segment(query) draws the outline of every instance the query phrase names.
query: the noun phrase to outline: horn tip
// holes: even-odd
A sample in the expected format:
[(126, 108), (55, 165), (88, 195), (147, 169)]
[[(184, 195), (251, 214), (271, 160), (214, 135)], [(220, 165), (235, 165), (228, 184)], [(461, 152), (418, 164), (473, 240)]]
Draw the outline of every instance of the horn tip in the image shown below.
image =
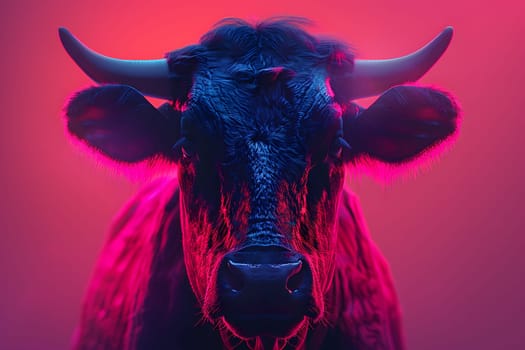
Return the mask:
[(452, 38), (454, 32), (454, 28), (452, 26), (448, 26), (444, 28), (441, 34), (442, 37), (446, 38), (446, 41), (450, 41)]
[(433, 47), (428, 51), (436, 53), (435, 60), (437, 60), (445, 51), (450, 43), (452, 39), (454, 30), (452, 26), (447, 26), (430, 42), (423, 49), (430, 47)]
[(63, 27), (59, 27), (58, 29), (58, 33), (60, 37), (62, 37), (71, 33), (69, 31), (67, 28)]
[(59, 37), (63, 45), (66, 47), (66, 43), (72, 41), (72, 40), (74, 37), (72, 33), (67, 29), (64, 27), (59, 27), (58, 30)]

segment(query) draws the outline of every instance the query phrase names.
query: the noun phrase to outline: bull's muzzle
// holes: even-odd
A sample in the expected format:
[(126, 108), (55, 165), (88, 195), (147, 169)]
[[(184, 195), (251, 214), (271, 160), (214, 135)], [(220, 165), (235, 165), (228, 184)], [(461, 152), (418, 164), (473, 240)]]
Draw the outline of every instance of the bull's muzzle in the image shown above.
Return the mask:
[(316, 318), (317, 314), (312, 295), (312, 272), (306, 260), (302, 255), (277, 246), (252, 246), (226, 255), (220, 265), (218, 273), (218, 301), (222, 316), (227, 325), (240, 337), (249, 338), (257, 336), (288, 337), (302, 324), (306, 316)]

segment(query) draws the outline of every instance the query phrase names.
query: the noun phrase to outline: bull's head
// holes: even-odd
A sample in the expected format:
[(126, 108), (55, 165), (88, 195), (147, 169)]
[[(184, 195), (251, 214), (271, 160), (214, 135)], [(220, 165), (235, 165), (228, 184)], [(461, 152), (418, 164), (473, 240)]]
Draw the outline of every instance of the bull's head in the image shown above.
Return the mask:
[[(286, 338), (306, 329), (309, 321), (317, 321), (326, 316), (323, 296), (329, 287), (334, 266), (337, 207), (344, 180), (345, 166), (369, 158), (396, 165), (414, 159), (450, 136), (456, 130), (457, 108), (447, 95), (434, 89), (410, 86), (393, 86), (418, 79), (439, 59), (451, 39), (452, 29), (448, 28), (423, 48), (410, 55), (390, 60), (356, 60), (343, 44), (310, 36), (292, 21), (277, 20), (253, 26), (240, 21), (228, 21), (203, 37), (200, 44), (172, 52), (164, 59), (149, 61), (125, 61), (106, 57), (89, 50), (65, 29), (60, 29), (60, 37), (68, 53), (87, 74), (97, 82), (114, 84), (85, 89), (73, 97), (66, 110), (69, 132), (113, 160), (131, 163), (153, 158), (164, 158), (179, 167), (184, 256), (189, 280), (206, 318), (245, 339), (260, 336)], [(382, 94), (370, 108), (364, 110), (352, 103), (352, 99)], [(173, 101), (156, 109), (144, 98), (143, 94)]]

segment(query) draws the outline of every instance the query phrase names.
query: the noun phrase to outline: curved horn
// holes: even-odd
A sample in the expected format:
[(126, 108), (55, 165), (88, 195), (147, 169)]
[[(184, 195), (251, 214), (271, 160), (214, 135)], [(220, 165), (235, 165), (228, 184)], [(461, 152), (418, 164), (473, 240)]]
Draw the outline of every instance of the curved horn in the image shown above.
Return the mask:
[(59, 33), (60, 39), (65, 49), (70, 56), (85, 73), (96, 82), (101, 83), (114, 83), (128, 85), (134, 87), (146, 95), (170, 100), (174, 98), (169, 79), (169, 73), (168, 64), (166, 59), (147, 60), (122, 60), (109, 57), (100, 54), (88, 48), (65, 28), (59, 28)]
[(422, 48), (408, 55), (397, 58), (381, 60), (355, 60), (353, 73), (345, 80), (346, 87), (349, 91), (350, 100), (381, 94), (392, 86), (415, 81), (424, 75), (442, 55), (450, 43), (453, 33), (453, 27), (447, 27), (437, 36)]

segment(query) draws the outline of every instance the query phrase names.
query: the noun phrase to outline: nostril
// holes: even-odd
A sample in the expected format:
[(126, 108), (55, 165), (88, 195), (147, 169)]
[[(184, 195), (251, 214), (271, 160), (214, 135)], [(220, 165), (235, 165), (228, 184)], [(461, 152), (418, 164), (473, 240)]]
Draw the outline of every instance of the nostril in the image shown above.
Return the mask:
[(229, 259), (227, 262), (227, 268), (224, 275), (224, 281), (227, 286), (234, 292), (238, 292), (242, 290), (244, 286), (244, 280), (243, 275), (241, 271), (238, 266)]
[(299, 290), (302, 285), (303, 285), (304, 279), (304, 274), (305, 276), (304, 270), (302, 267), (302, 263), (300, 260), (298, 265), (293, 269), (289, 275), (287, 280), (286, 281), (286, 288), (289, 293), (293, 293)]

